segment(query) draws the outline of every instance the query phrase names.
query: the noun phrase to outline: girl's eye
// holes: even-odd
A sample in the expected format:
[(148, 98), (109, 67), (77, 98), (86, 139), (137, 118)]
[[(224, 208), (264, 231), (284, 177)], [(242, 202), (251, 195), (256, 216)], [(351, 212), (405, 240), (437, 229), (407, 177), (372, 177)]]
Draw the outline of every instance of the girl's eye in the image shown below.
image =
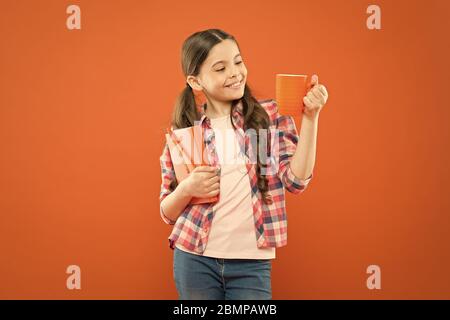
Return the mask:
[[(222, 71), (226, 68), (222, 68), (217, 70), (215, 71)], [(235, 64), (240, 64), (244, 61), (240, 61)]]

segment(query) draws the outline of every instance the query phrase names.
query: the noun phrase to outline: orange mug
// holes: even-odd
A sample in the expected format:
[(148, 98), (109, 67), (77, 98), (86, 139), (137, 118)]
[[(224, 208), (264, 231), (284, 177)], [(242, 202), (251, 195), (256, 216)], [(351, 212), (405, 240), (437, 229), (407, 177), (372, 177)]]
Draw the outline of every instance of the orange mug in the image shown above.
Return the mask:
[(278, 106), (278, 112), (282, 115), (292, 116), (296, 122), (300, 124), (298, 131), (300, 129), (304, 106), (303, 99), (307, 92), (310, 76), (299, 74), (276, 74), (276, 99)]

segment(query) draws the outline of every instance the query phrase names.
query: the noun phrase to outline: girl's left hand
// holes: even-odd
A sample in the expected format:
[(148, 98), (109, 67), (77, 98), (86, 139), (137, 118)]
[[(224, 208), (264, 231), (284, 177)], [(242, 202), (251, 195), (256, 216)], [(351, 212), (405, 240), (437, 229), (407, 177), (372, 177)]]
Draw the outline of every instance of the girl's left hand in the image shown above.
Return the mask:
[(317, 117), (324, 106), (328, 98), (328, 93), (324, 85), (318, 83), (318, 76), (314, 74), (311, 78), (311, 82), (308, 86), (308, 91), (306, 95), (303, 99), (303, 106), (304, 104), (303, 110), (304, 116), (311, 118)]

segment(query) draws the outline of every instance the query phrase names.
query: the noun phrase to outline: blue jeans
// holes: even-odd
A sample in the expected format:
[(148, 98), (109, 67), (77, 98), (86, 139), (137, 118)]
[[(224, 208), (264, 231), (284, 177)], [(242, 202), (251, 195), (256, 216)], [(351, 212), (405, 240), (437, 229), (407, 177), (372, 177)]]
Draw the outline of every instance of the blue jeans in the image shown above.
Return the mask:
[(173, 273), (176, 286), (180, 300), (243, 300), (247, 299), (256, 300), (268, 300), (272, 299), (271, 288), (271, 259), (233, 259), (215, 258), (204, 256), (195, 255), (181, 250), (176, 247), (174, 248)]

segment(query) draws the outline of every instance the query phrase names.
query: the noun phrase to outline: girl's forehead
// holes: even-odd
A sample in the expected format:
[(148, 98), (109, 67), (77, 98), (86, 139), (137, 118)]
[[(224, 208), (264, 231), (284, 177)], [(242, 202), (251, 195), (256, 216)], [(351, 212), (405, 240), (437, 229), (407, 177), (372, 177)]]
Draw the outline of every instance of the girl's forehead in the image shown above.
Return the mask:
[(232, 40), (227, 39), (215, 45), (210, 51), (205, 61), (205, 62), (211, 66), (220, 61), (224, 61), (225, 62), (229, 60), (233, 60), (236, 56), (236, 55), (240, 54), (239, 50), (236, 44)]

